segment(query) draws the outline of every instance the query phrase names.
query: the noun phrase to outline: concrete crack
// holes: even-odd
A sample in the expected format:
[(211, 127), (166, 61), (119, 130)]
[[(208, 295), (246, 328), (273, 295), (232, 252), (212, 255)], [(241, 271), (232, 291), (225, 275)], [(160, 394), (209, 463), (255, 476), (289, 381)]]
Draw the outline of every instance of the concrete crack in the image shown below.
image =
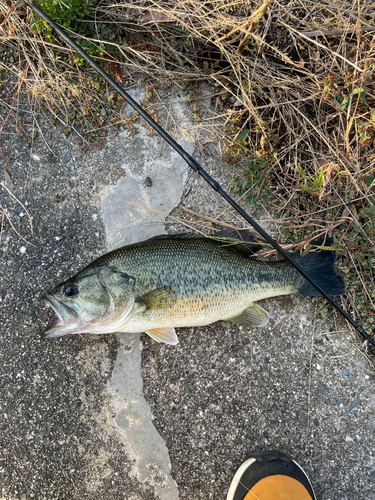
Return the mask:
[[(139, 127), (138, 133), (133, 138), (124, 133), (110, 140), (109, 145), (115, 156), (114, 160), (120, 161), (125, 174), (114, 187), (107, 188), (103, 195), (101, 208), (103, 221), (106, 229), (107, 245), (109, 250), (146, 239), (165, 232), (165, 217), (160, 216), (160, 212), (167, 215), (180, 204), (186, 179), (187, 164), (178, 154), (166, 146), (162, 138), (158, 136), (149, 137), (146, 129)], [(132, 473), (140, 482), (150, 485), (161, 500), (177, 500), (179, 496), (177, 486), (171, 476), (171, 466), (168, 450), (165, 443), (153, 425), (150, 407), (143, 396), (143, 383), (141, 375), (141, 353), (139, 344), (140, 334), (119, 334), (120, 346), (109, 386), (117, 408), (113, 423), (121, 433), (122, 440), (134, 462)], [(185, 104), (184, 99), (173, 96), (170, 111), (182, 131), (188, 131), (192, 126), (191, 114)], [(192, 134), (183, 134), (177, 141), (192, 155), (195, 147)], [(139, 101), (142, 97), (142, 90), (134, 89), (132, 97)], [(145, 208), (141, 209), (122, 201), (124, 200)], [(152, 179), (151, 184), (144, 179)]]

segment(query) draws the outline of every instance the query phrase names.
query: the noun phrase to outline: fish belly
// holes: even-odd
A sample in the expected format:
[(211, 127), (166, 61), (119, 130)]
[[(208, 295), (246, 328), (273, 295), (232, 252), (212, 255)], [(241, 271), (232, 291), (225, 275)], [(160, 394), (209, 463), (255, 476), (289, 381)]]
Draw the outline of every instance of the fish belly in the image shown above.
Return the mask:
[(254, 302), (263, 299), (276, 296), (295, 293), (295, 287), (292, 285), (286, 286), (285, 284), (272, 286), (268, 283), (260, 283), (249, 286), (242, 285), (236, 289), (216, 291), (213, 293), (209, 293), (204, 296), (198, 295), (178, 298), (175, 302), (172, 307), (136, 314), (126, 323), (121, 331), (129, 333), (140, 333), (151, 329), (167, 327), (194, 327), (205, 326), (220, 320), (228, 320), (239, 315)]

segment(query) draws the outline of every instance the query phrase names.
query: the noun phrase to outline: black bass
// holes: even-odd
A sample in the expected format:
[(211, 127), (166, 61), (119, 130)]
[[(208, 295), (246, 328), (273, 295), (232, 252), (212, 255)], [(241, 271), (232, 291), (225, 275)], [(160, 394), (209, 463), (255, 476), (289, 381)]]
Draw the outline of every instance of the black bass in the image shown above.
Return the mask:
[[(204, 326), (220, 320), (229, 321), (240, 325), (263, 326), (268, 323), (269, 314), (255, 302), (267, 298), (281, 295), (294, 294), (315, 296), (320, 294), (286, 260), (262, 261), (252, 255), (261, 247), (254, 244), (233, 245), (219, 239), (184, 234), (175, 236), (162, 236), (114, 250), (100, 257), (68, 280), (45, 292), (41, 297), (56, 312), (57, 320), (44, 334), (45, 338), (86, 332), (96, 334), (120, 332), (136, 333), (145, 332), (158, 342), (176, 344), (178, 340), (175, 331), (176, 327)], [(304, 257), (297, 253), (291, 256), (330, 296), (345, 294), (345, 286), (342, 279), (334, 270), (335, 252), (326, 250), (308, 252)]]

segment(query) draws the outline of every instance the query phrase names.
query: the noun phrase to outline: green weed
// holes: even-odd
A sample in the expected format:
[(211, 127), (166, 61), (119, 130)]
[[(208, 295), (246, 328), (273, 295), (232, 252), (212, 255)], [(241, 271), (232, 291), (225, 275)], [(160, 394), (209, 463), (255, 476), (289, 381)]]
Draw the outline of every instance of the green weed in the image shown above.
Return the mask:
[[(43, 0), (36, 3), (40, 8), (52, 19), (59, 23), (62, 27), (85, 37), (94, 37), (95, 33), (94, 20), (92, 17), (92, 10), (97, 2), (93, 0)], [(31, 28), (40, 33), (47, 40), (55, 39), (55, 35), (54, 31), (47, 22), (33, 12), (31, 22)], [(78, 42), (91, 56), (103, 56), (104, 52), (95, 44), (87, 40), (81, 38)], [(74, 63), (78, 66), (82, 66), (84, 62), (83, 58), (78, 54), (73, 54)]]

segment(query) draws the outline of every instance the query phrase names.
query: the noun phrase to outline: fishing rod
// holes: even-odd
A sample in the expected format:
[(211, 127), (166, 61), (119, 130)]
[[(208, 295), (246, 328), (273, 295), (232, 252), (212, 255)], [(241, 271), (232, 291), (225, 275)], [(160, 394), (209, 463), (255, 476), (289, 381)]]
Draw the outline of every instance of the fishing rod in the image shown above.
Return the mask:
[(187, 163), (193, 170), (197, 173), (237, 211), (262, 237), (308, 281), (358, 332), (366, 340), (375, 347), (375, 342), (366, 332), (362, 327), (355, 322), (353, 318), (346, 313), (294, 260), (273, 240), (271, 236), (238, 205), (222, 188), (217, 181), (212, 178), (175, 140), (123, 89), (75, 42), (65, 33), (65, 31), (47, 16), (39, 7), (29, 0), (24, 0), (27, 5), (51, 26), (67, 43), (71, 47), (105, 79), (145, 120), (152, 128), (158, 132)]

